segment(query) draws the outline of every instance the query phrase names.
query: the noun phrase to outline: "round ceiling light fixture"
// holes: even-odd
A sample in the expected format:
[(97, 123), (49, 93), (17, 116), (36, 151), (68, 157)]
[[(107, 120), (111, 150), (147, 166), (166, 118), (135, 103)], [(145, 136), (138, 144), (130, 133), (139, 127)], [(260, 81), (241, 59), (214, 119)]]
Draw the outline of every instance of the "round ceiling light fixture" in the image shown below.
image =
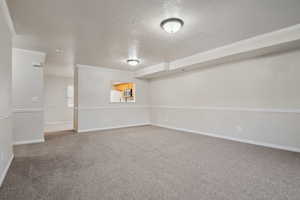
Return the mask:
[(136, 59), (127, 59), (126, 63), (127, 61), (127, 65), (128, 64), (132, 66), (137, 66), (140, 62), (140, 60)]
[(169, 33), (175, 33), (177, 32), (183, 27), (184, 23), (182, 19), (176, 18), (169, 18), (164, 20), (163, 20), (160, 25), (162, 29)]

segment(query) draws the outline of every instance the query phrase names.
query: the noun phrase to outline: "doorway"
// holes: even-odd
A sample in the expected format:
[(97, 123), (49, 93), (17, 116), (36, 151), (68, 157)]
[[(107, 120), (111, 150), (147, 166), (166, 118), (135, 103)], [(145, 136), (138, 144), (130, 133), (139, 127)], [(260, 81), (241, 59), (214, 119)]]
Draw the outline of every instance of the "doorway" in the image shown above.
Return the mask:
[(69, 130), (73, 130), (74, 124), (74, 78), (72, 77), (57, 76), (49, 75), (44, 75), (44, 95), (45, 99), (44, 124), (44, 132), (49, 133)]

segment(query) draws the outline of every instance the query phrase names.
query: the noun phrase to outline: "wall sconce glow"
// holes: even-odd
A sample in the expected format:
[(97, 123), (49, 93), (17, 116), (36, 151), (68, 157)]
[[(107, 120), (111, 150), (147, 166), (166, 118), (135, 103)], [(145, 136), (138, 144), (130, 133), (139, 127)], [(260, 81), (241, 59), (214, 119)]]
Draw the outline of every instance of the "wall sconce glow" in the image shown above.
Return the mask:
[(132, 66), (136, 66), (141, 62), (137, 59), (129, 59), (125, 62), (128, 62), (126, 63)]
[(167, 19), (162, 21), (160, 25), (162, 29), (169, 33), (175, 33), (179, 31), (183, 26), (184, 24), (183, 20), (182, 20), (178, 18), (169, 18)]

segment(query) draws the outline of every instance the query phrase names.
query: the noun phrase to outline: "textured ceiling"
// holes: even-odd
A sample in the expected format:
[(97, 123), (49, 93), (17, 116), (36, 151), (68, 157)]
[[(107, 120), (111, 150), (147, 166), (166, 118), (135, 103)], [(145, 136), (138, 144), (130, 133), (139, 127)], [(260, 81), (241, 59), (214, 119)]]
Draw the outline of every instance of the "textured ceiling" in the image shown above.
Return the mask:
[[(75, 64), (82, 64), (132, 70), (155, 64), (180, 58), (228, 44), (244, 39), (300, 23), (300, 0), (165, 0), (44, 0), (7, 0), (18, 36), (14, 40), (15, 47), (37, 50), (47, 53), (47, 66), (54, 69), (71, 68)], [(160, 21), (170, 17), (178, 17), (183, 19), (185, 24), (182, 30), (175, 34), (168, 34), (160, 28)], [(127, 65), (124, 61), (129, 57), (136, 56), (142, 60), (142, 64), (134, 68)], [(58, 48), (63, 49), (63, 53), (58, 55), (54, 50)]]

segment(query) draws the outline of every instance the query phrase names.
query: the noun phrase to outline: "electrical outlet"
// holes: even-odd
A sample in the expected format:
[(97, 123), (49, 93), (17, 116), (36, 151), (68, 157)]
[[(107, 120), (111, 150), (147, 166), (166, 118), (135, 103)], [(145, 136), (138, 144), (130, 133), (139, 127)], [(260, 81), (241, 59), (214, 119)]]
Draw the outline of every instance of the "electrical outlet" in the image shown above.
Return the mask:
[(39, 102), (39, 97), (37, 96), (35, 96), (31, 98), (32, 100), (32, 102)]
[(237, 127), (236, 125), (236, 128), (237, 132), (242, 132), (243, 130), (243, 128), (242, 127), (238, 125)]
[(169, 120), (167, 113), (165, 116), (165, 122), (168, 122)]

